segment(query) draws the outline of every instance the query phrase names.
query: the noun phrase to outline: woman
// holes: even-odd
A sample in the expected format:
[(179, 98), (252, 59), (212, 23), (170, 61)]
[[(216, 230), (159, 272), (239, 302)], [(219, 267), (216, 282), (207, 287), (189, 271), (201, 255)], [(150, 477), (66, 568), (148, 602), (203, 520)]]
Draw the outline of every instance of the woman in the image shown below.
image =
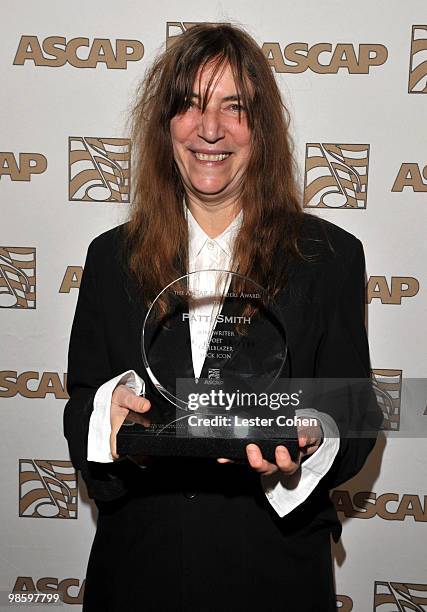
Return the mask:
[[(340, 527), (327, 490), (359, 472), (375, 440), (347, 437), (346, 432), (366, 420), (376, 427), (380, 418), (375, 406), (360, 394), (349, 405), (322, 406), (319, 428), (299, 431), (299, 455), (294, 462), (284, 446), (277, 446), (274, 463), (266, 461), (257, 445), (247, 445), (247, 465), (212, 460), (163, 458), (143, 469), (128, 459), (116, 459), (115, 435), (129, 410), (149, 414), (150, 402), (137, 394), (149, 380), (142, 362), (139, 343), (142, 322), (148, 306), (161, 289), (190, 269), (234, 267), (266, 288), (283, 310), (288, 332), (289, 377), (369, 378), (369, 354), (364, 324), (364, 257), (360, 241), (340, 228), (303, 214), (297, 195), (286, 112), (271, 70), (259, 47), (246, 33), (232, 26), (198, 25), (187, 32), (155, 62), (142, 86), (134, 112), (133, 144), (137, 151), (134, 203), (129, 222), (96, 238), (89, 247), (70, 342), (68, 376), (69, 401), (64, 412), (65, 431), (74, 465), (80, 469), (100, 512), (87, 573), (84, 610), (233, 611), (242, 610), (335, 611), (329, 534), (339, 537)], [(163, 400), (153, 392), (150, 400), (160, 407)]]

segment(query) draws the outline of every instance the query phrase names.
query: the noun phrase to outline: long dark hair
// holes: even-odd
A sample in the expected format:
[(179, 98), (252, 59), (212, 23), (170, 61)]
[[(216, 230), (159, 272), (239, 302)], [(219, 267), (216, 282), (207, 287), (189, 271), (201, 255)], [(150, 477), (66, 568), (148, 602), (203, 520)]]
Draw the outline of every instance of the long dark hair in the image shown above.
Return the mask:
[[(234, 259), (241, 274), (248, 276), (266, 288), (274, 296), (286, 283), (286, 264), (290, 253), (298, 254), (297, 242), (302, 212), (301, 202), (295, 182), (296, 171), (289, 131), (289, 115), (268, 62), (256, 42), (240, 28), (229, 25), (201, 24), (193, 27), (177, 38), (173, 45), (157, 58), (140, 86), (132, 115), (133, 176), (134, 192), (129, 222), (124, 226), (130, 271), (143, 291), (144, 299), (148, 303), (170, 282), (181, 276), (187, 265), (188, 247), (187, 226), (183, 209), (184, 187), (174, 160), (170, 132), (170, 120), (188, 109), (198, 71), (208, 64), (213, 65), (210, 82), (202, 96), (204, 108), (208, 102), (210, 86), (225, 65), (230, 65), (239, 95), (246, 110), (248, 124), (252, 134), (253, 144), (240, 199), (243, 210), (243, 223), (235, 242)], [(168, 304), (160, 302), (160, 310), (165, 312)]]

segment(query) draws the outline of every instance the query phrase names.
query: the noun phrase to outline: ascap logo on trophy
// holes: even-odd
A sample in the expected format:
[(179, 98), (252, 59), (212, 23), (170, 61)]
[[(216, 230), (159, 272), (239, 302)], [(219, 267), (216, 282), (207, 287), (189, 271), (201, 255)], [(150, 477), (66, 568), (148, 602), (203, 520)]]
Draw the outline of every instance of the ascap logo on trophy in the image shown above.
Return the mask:
[(71, 462), (66, 460), (19, 459), (19, 517), (44, 518), (77, 519), (77, 474)]
[(401, 165), (391, 190), (393, 192), (402, 192), (407, 187), (415, 192), (427, 192), (427, 164), (422, 169), (421, 164), (406, 162), (401, 164)]
[(68, 40), (62, 36), (50, 36), (40, 41), (38, 37), (33, 35), (22, 35), (12, 65), (23, 65), (27, 62), (33, 62), (34, 66), (53, 67), (62, 67), (67, 63), (76, 68), (97, 68), (99, 64), (104, 64), (107, 69), (127, 69), (129, 62), (140, 61), (144, 55), (144, 44), (137, 40), (120, 39), (114, 40), (99, 38), (90, 39), (83, 37), (78, 37)]
[(412, 28), (410, 55), (409, 75), (408, 84), (408, 93), (427, 93), (427, 64), (426, 60), (427, 44), (427, 25), (413, 25)]
[(26, 308), (24, 309), (36, 308), (36, 249), (32, 247), (16, 247), (4, 246), (0, 248), (0, 308)]
[(28, 182), (32, 180), (32, 175), (41, 174), (45, 172), (47, 168), (47, 159), (42, 153), (23, 153), (15, 154), (12, 152), (0, 152), (0, 179), (5, 176), (9, 177), (11, 181), (24, 181)]
[(402, 370), (394, 369), (372, 369), (372, 375), (373, 387), (378, 404), (382, 410), (384, 419), (382, 425), (382, 429), (388, 431), (399, 431), (400, 427), (401, 406), (402, 384)]
[(18, 576), (11, 593), (17, 594), (40, 593), (59, 594), (61, 601), (65, 604), (83, 605), (83, 597), (85, 580), (81, 581), (76, 578), (67, 578), (61, 579), (54, 577), (41, 577), (36, 579), (30, 576)]
[(427, 601), (427, 584), (423, 583), (413, 583), (393, 581), (375, 581), (374, 586), (374, 612), (385, 612), (393, 610), (397, 612), (405, 612), (406, 610), (416, 612), (425, 612)]
[(108, 138), (76, 136), (69, 138), (69, 200), (85, 202), (105, 202), (128, 203), (130, 199), (130, 174), (131, 144), (129, 139), (119, 138)]
[(0, 398), (11, 398), (17, 396), (33, 399), (44, 399), (49, 395), (53, 395), (55, 399), (70, 399), (66, 389), (67, 377), (66, 373), (61, 375), (56, 372), (50, 372), (26, 371), (19, 373), (16, 371), (2, 370), (0, 373)]
[(369, 144), (352, 144), (322, 143), (307, 143), (305, 161), (304, 198), (304, 207), (309, 208), (332, 208), (360, 210), (366, 208), (367, 204), (368, 173), (369, 165)]
[(419, 280), (413, 277), (392, 277), (389, 284), (385, 276), (370, 276), (368, 281), (366, 290), (367, 298), (367, 303), (370, 304), (373, 299), (379, 299), (382, 304), (402, 305), (402, 298), (408, 298), (416, 296), (419, 291)]

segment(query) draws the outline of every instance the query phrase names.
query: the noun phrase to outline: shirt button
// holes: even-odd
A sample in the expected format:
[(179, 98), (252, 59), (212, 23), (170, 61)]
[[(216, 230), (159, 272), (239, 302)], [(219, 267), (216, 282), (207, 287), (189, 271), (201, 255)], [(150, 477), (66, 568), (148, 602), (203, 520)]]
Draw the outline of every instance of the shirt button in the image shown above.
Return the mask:
[(215, 245), (214, 244), (212, 241), (208, 241), (207, 244), (207, 246), (209, 250), (213, 250)]

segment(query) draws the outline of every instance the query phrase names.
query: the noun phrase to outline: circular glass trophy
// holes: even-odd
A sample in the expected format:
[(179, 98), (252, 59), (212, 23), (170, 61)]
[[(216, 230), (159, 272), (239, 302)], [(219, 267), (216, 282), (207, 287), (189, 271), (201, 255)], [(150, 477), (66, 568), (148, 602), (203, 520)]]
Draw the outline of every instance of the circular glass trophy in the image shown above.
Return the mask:
[(122, 428), (118, 438), (119, 453), (148, 455), (245, 458), (245, 446), (251, 442), (258, 444), (266, 458), (273, 459), (275, 446), (285, 444), (293, 457), (297, 449), (295, 428), (289, 425), (292, 407), (289, 398), (283, 389), (277, 390), (280, 377), (284, 375), (287, 353), (286, 331), (281, 311), (267, 291), (256, 282), (238, 273), (224, 270), (198, 270), (180, 277), (163, 289), (149, 307), (143, 324), (141, 338), (141, 353), (148, 379), (148, 396), (153, 407), (142, 417), (132, 413), (133, 427)]

